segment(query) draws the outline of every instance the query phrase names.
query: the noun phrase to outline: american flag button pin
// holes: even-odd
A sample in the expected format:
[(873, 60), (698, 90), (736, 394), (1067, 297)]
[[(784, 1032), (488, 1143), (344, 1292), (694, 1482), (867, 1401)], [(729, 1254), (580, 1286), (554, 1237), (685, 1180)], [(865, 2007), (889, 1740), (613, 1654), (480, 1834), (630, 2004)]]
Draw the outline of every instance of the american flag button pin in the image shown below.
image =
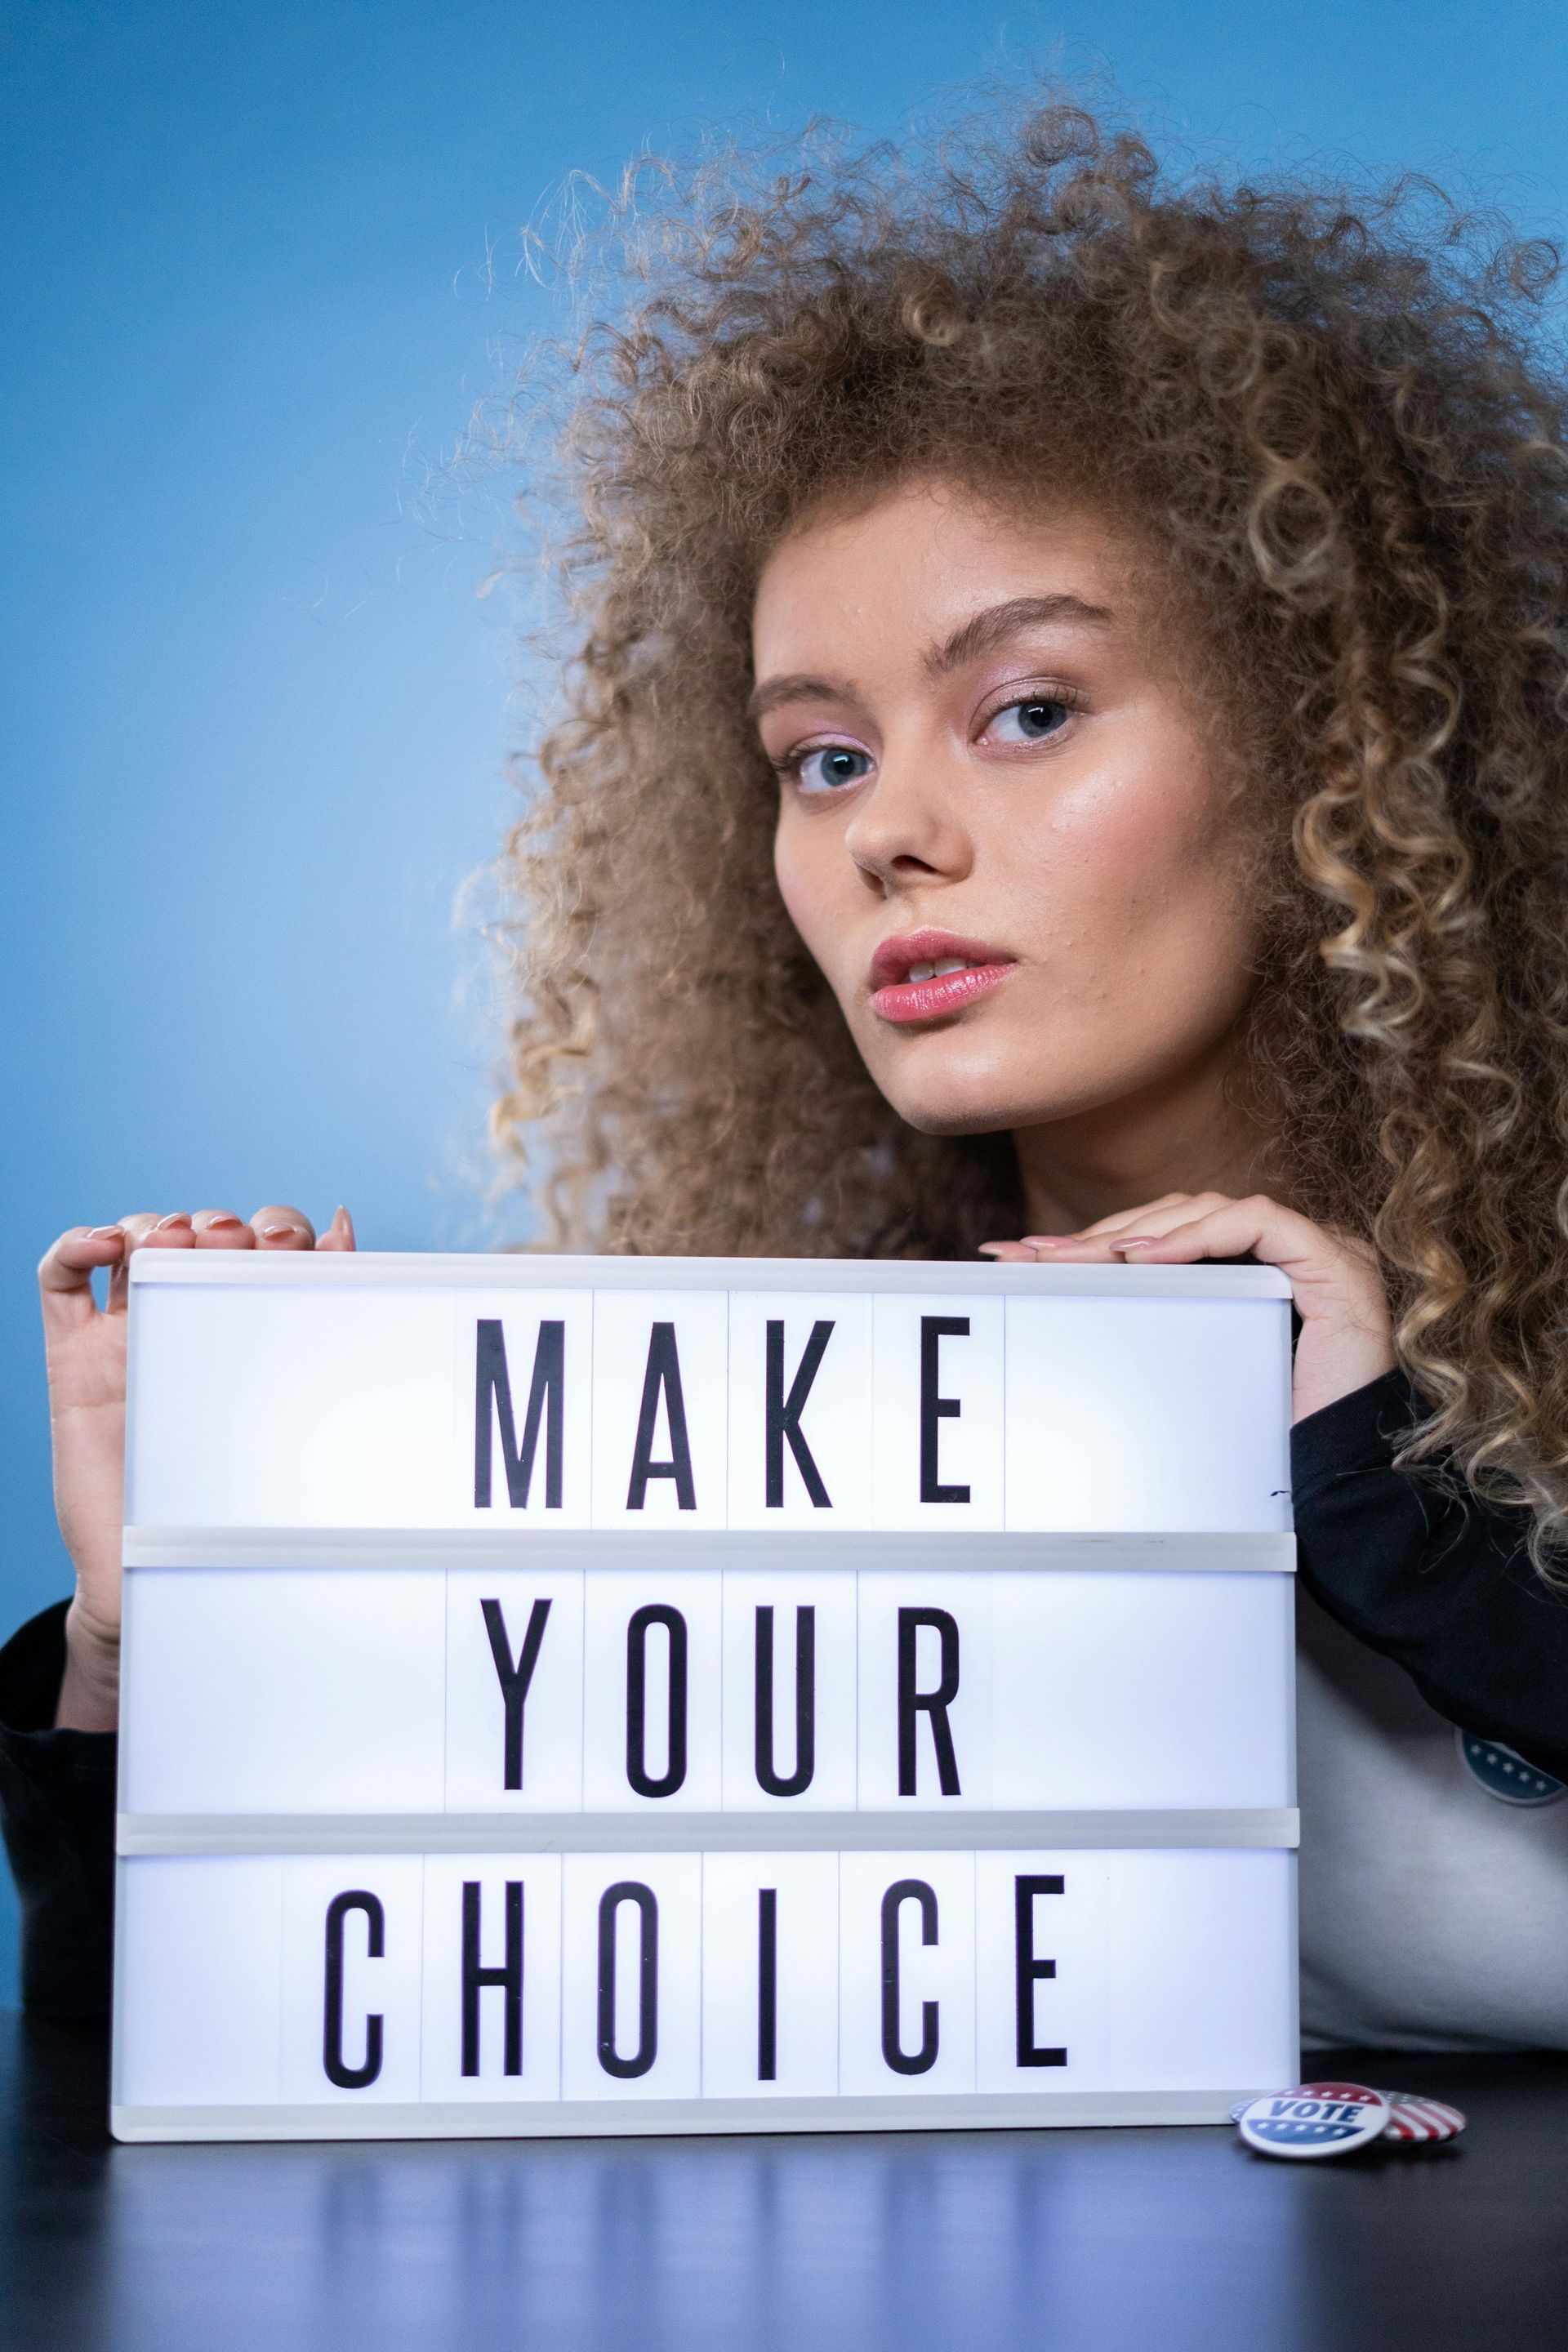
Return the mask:
[(1391, 2098), (1392, 2113), (1384, 2134), (1388, 2139), (1407, 2144), (1445, 2142), (1456, 2137), (1466, 2128), (1466, 2116), (1456, 2107), (1435, 2100), (1406, 2094), (1394, 2094)]

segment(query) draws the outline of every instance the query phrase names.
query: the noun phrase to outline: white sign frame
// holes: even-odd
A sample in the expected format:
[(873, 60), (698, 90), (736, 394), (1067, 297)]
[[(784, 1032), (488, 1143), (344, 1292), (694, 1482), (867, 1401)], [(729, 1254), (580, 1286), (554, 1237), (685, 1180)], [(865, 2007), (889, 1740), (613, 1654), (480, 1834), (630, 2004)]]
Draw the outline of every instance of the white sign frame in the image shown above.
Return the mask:
[[(132, 1261), (127, 1446), (125, 1697), (121, 1753), (112, 2129), (131, 2140), (1038, 2126), (1040, 2124), (1221, 2122), (1242, 2094), (1292, 2075), (1297, 2061), (1291, 1613), (1294, 1539), (1289, 1529), (1289, 1286), (1266, 1267), (1122, 1268), (802, 1261), (142, 1253)], [(743, 1595), (759, 1570), (802, 1592), (813, 1575), (859, 1594), (859, 1665), (840, 1656), (839, 1707), (853, 1706), (855, 1755), (842, 1747), (835, 1780), (800, 1807), (745, 1796), (745, 1738), (731, 1727), (668, 1802), (616, 1801), (613, 1772), (574, 1785), (568, 1774), (547, 1805), (531, 1798), (478, 1806), (472, 1769), (452, 1764), (452, 1725), (465, 1710), (444, 1700), (441, 1780), (428, 1742), (434, 1699), (413, 1639), (404, 1642), (405, 1719), (419, 1733), (332, 1803), (331, 1757), (265, 1803), (271, 1783), (246, 1769), (239, 1723), (212, 1706), (200, 1746), (204, 1629), (243, 1640), (242, 1595), (256, 1638), (244, 1642), (257, 1693), (253, 1743), (279, 1711), (269, 1685), (267, 1611), (276, 1592), (309, 1597), (327, 1659), (346, 1654), (332, 1599), (392, 1580), (426, 1595), (409, 1622), (461, 1624), (473, 1613), (470, 1586), (519, 1576), (553, 1577), (558, 1631), (572, 1620), (573, 1594), (606, 1605), (682, 1577)], [(247, 1509), (227, 1510), (225, 1454), (247, 1407), (197, 1350), (188, 1378), (178, 1365), (216, 1292), (259, 1315), (266, 1345), (248, 1354), (289, 1404), (312, 1312), (324, 1332), (338, 1297), (417, 1295), (418, 1326), (438, 1352), (447, 1320), (471, 1347), (478, 1311), (509, 1332), (513, 1316), (547, 1318), (568, 1336), (560, 1366), (532, 1344), (514, 1372), (510, 1439), (493, 1418), (487, 1441), (492, 1509), (528, 1448), (522, 1426), (531, 1368), (541, 1399), (529, 1504), (496, 1520), (480, 1517), (464, 1481), (479, 1465), (472, 1415), (466, 1423), (461, 1347), (440, 1377), (452, 1384), (442, 1462), (416, 1463), (391, 1524), (371, 1485), (348, 1492), (328, 1461), (300, 1461), (336, 1410), (330, 1393), (293, 1426), (301, 1487), (329, 1506), (313, 1525), (289, 1516), (289, 1483), (245, 1473)], [(415, 2013), (373, 2095), (309, 2096), (310, 2069), (285, 1923), (310, 1916), (317, 1882), (357, 1859), (368, 1901), (344, 1916), (339, 1961), (361, 1983), (371, 1946), (357, 1962), (355, 1942), (380, 1900), (368, 1882), (384, 1874), (387, 1918), (413, 1920), (427, 1954), (444, 1953), (455, 1934), (449, 1903), (431, 1912), (456, 1857), (487, 1887), (502, 1865), (488, 1857), (516, 1856), (519, 1873), (544, 1871), (529, 1931), (553, 1937), (555, 1988), (530, 2030), (574, 2036), (568, 2071), (552, 2095), (452, 2079), (452, 2025), (423, 1977), (372, 1979), (384, 1988), (398, 1978), (389, 2020)], [(716, 1956), (734, 1938), (715, 1923), (757, 1857), (774, 1856), (781, 1886), (814, 1871), (825, 1916), (828, 1876), (844, 1925), (831, 2021), (822, 2011), (800, 2079), (816, 2086), (795, 2097), (784, 2083), (733, 2095), (738, 2011)], [(614, 1857), (640, 1861), (675, 1906), (661, 1930), (689, 1954), (677, 2003), (689, 2021), (634, 2096), (599, 2082), (577, 2048), (582, 2024), (563, 1992), (579, 1985), (580, 1904)], [(976, 1970), (1003, 1967), (997, 1872), (1019, 1887), (1074, 1877), (1076, 1913), (1123, 1923), (1098, 1961), (1077, 1925), (1074, 2052), (1094, 2054), (1053, 2088), (985, 2087), (999, 2079), (997, 2000), (980, 2000)], [(995, 1697), (965, 1613), (966, 1700), (983, 1688), (987, 1754), (964, 1753), (964, 1788), (922, 1787), (903, 1802), (882, 1751), (867, 1747), (893, 1619), (945, 1643), (941, 1611), (898, 1603), (945, 1576), (977, 1624), (994, 1622)], [(1047, 1753), (1011, 1748), (999, 1726), (1022, 1722), (1017, 1674), (1040, 1595), (1075, 1593), (1091, 1675), (1116, 1655), (1115, 1703), (1152, 1726), (1149, 1756), (1085, 1765), (1087, 1803), (1029, 1801), (1035, 1774), (1061, 1794), (1071, 1775)], [(875, 1966), (857, 1890), (897, 1865), (895, 1886), (916, 1886), (894, 1921), (915, 1970), (941, 1962), (944, 2024), (931, 2086), (888, 2079), (864, 2038), (883, 1995), (855, 1990)], [(980, 1337), (994, 1371), (957, 1398), (921, 1357), (900, 1427), (923, 1411), (919, 1445), (930, 1448), (933, 1389), (944, 1452), (904, 1461), (898, 1429), (869, 1445), (845, 1441), (840, 1423), (869, 1395), (868, 1414), (900, 1378), (885, 1334), (938, 1327), (938, 1367), (954, 1299), (976, 1302), (964, 1335)], [(1166, 1591), (1223, 1629), (1249, 1594), (1247, 1634), (1227, 1681), (1224, 1638), (1191, 1654), (1218, 1654), (1186, 1727), (1160, 1728), (1153, 1611), (1140, 1664), (1137, 1594)], [(678, 1455), (668, 1384), (658, 1388), (652, 1423), (638, 1432), (644, 1497), (668, 1506), (633, 1520), (621, 1492), (637, 1482), (636, 1449), (622, 1462), (627, 1411), (646, 1422), (652, 1371), (642, 1365), (643, 1326), (696, 1332), (689, 1495), (658, 1466)], [(817, 1423), (819, 1457), (779, 1428), (778, 1402), (824, 1318), (851, 1333), (852, 1376)], [(732, 1727), (744, 1705), (747, 1628), (697, 1594), (691, 1686)], [(435, 1391), (398, 1370), (396, 1304), (386, 1308), (374, 1372), (405, 1417), (395, 1479), (429, 1429)], [(1120, 1509), (1100, 1500), (1109, 1381), (1155, 1435), (1119, 1485)], [(762, 1394), (755, 1344), (768, 1324), (782, 1327), (767, 1460), (736, 1467), (735, 1412), (750, 1426)], [(215, 2061), (201, 2056), (203, 1987), (220, 1970), (243, 2047), (212, 2096)], [(1195, 1405), (1210, 1360), (1233, 1418), (1247, 1431), (1245, 1473), (1228, 1460), (1225, 1431)], [(568, 1441), (549, 1471), (561, 1517), (539, 1513), (548, 1448), (560, 1427), (593, 1426), (593, 1448), (574, 1457)], [(1077, 1463), (1056, 1479), (1037, 1431), (1077, 1420)], [(945, 1886), (942, 1920), (961, 1923), (960, 1946), (919, 1958), (928, 1909)], [(553, 1755), (575, 1738), (602, 1756), (605, 1738), (569, 1707), (551, 1717)], [(616, 1376), (574, 1378), (571, 1333), (595, 1333)], [(1125, 1643), (1091, 1633), (1100, 1603), (1125, 1598)], [(375, 1689), (362, 1691), (361, 1737), (378, 1734)], [(590, 1660), (584, 1691), (603, 1692), (580, 1622), (574, 1656)], [(177, 1717), (188, 1729), (160, 1757), (159, 1726)], [(916, 1480), (946, 1495), (946, 1508), (908, 1497)], [(825, 2053), (837, 2036), (838, 2087), (825, 2090)], [(1087, 1496), (1089, 1525), (1050, 1524)], [(651, 1655), (675, 1640), (657, 1606)], [(1078, 1336), (1053, 1352), (1030, 1336), (1041, 1329)], [(730, 1361), (724, 1330), (745, 1334), (746, 1361)], [(1159, 1933), (1136, 1928), (1146, 1904), (1158, 1903)], [(721, 1375), (730, 1402), (715, 1423), (711, 1391)], [(830, 1526), (809, 1488), (831, 1484)], [(353, 1427), (334, 1436), (339, 1459), (358, 1443)], [(1217, 1935), (1215, 1906), (1246, 1935)], [(1109, 1334), (1105, 1366), (1093, 1370), (1096, 1334)], [(191, 1801), (227, 1787), (222, 1808)], [(1168, 1954), (1159, 1980), (1151, 1962), (1156, 1943)], [(1156, 1391), (1177, 1393), (1164, 1422)], [(1169, 2051), (1185, 2036), (1185, 2073)]]

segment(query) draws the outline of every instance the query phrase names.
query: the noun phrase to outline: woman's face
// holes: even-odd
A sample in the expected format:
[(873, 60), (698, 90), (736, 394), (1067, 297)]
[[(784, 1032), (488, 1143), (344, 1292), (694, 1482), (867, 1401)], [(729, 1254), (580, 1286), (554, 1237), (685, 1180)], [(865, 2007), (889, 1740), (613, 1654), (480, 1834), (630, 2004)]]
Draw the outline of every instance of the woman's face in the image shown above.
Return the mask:
[(775, 550), (761, 577), (753, 615), (754, 714), (781, 784), (775, 871), (792, 919), (831, 984), (874, 1079), (903, 1119), (929, 1133), (962, 1133), (1047, 1126), (1161, 1090), (1226, 1050), (1252, 987), (1253, 940), (1226, 782), (1174, 671), (1181, 646), (1155, 641), (1130, 541), (1089, 510), (1016, 518), (953, 486), (925, 482), (899, 487), (865, 509), (810, 519)]

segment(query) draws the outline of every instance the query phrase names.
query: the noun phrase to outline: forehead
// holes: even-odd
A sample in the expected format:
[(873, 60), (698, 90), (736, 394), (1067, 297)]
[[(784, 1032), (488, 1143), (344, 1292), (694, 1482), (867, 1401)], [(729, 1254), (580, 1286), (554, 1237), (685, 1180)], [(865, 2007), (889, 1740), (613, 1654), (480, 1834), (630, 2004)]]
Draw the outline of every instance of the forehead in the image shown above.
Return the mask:
[(897, 486), (873, 499), (821, 508), (800, 521), (772, 551), (760, 575), (752, 620), (757, 672), (795, 665), (808, 648), (837, 650), (841, 661), (850, 646), (904, 644), (913, 656), (989, 606), (1059, 596), (1126, 621), (1143, 607), (1137, 549), (1117, 520), (1083, 504), (1016, 506), (941, 481)]

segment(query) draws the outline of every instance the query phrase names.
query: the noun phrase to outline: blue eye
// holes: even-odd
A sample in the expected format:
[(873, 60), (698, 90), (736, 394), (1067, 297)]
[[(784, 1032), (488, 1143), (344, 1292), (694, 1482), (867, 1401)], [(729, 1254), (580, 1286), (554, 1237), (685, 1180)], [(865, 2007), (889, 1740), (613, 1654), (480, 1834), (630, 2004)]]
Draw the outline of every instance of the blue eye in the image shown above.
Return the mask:
[(819, 748), (802, 756), (795, 772), (800, 789), (808, 793), (828, 793), (859, 782), (869, 771), (871, 764), (869, 754), (848, 746), (836, 745)]
[(1037, 695), (1012, 704), (994, 713), (985, 732), (1005, 742), (1021, 743), (1041, 741), (1059, 731), (1070, 715), (1068, 705), (1047, 697)]

